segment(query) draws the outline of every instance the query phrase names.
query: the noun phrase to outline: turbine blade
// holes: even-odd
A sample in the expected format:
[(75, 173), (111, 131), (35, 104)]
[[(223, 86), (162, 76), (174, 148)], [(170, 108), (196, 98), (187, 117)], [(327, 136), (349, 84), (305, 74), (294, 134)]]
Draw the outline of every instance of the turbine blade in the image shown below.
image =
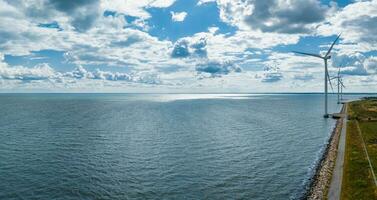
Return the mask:
[(331, 80), (329, 75), (327, 72), (328, 81), (330, 84), (330, 86), (331, 88), (333, 94), (334, 92)]
[(343, 83), (342, 79), (340, 79), (340, 83), (343, 88), (345, 88), (344, 84)]
[(341, 35), (340, 33), (332, 44), (325, 56), (326, 57), (330, 54), (333, 47), (340, 37)]
[(302, 52), (294, 51), (292, 51), (293, 53), (305, 55), (316, 57), (324, 59), (322, 58), (324, 57), (319, 56), (321, 55), (315, 54)]
[(329, 80), (337, 79), (339, 77), (331, 77)]

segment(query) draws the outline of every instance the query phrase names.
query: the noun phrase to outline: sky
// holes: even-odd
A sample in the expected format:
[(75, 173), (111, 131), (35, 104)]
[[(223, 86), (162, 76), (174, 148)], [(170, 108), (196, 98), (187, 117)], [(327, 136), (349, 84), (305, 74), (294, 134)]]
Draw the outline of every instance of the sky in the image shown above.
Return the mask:
[[(324, 85), (324, 65), (322, 59), (294, 54), (292, 51), (301, 51), (324, 55), (331, 44), (341, 32), (341, 37), (334, 47), (329, 62), (329, 76), (336, 76), (339, 69), (345, 86), (344, 92), (377, 92), (377, 0), (342, 0), (338, 1), (322, 0), (149, 0), (0, 0), (0, 92), (111, 92), (152, 93), (191, 93), (322, 92)], [(334, 91), (337, 83), (333, 81)]]

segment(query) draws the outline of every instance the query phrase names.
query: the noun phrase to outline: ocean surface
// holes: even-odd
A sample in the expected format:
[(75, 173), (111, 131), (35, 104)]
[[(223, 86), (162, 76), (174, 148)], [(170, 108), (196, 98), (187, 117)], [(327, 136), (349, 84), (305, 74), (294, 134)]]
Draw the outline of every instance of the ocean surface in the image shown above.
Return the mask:
[[(0, 94), (0, 199), (38, 199), (42, 200), (59, 199), (229, 199), (297, 199), (304, 193), (316, 163), (335, 124), (335, 119), (323, 119), (323, 95), (317, 94)], [(336, 95), (330, 95), (330, 112), (338, 112), (341, 108), (336, 103)]]

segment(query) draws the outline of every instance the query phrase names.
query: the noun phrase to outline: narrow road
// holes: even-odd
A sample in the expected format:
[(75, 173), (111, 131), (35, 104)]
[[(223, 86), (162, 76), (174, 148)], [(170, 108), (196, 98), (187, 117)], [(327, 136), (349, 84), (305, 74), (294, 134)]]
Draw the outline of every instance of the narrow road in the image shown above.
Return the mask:
[(328, 195), (328, 199), (331, 200), (339, 200), (340, 198), (342, 181), (343, 171), (344, 160), (345, 150), (346, 130), (347, 124), (347, 104), (344, 104), (345, 107), (343, 111), (344, 112), (344, 116), (342, 120), (343, 120), (341, 133), (338, 146), (337, 155), (335, 166), (333, 171), (333, 175), (331, 181)]

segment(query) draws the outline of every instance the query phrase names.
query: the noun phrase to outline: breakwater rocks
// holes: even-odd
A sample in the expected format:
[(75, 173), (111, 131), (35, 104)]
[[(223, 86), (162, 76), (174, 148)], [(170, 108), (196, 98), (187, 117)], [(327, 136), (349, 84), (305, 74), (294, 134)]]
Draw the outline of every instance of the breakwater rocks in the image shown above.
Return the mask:
[[(343, 122), (342, 118), (337, 119), (336, 125), (330, 137), (323, 155), (316, 168), (315, 173), (310, 184), (309, 190), (305, 196), (304, 200), (305, 199), (313, 200), (326, 199), (330, 184), (333, 171), (335, 164), (340, 136)], [(341, 112), (344, 113), (344, 105)]]

